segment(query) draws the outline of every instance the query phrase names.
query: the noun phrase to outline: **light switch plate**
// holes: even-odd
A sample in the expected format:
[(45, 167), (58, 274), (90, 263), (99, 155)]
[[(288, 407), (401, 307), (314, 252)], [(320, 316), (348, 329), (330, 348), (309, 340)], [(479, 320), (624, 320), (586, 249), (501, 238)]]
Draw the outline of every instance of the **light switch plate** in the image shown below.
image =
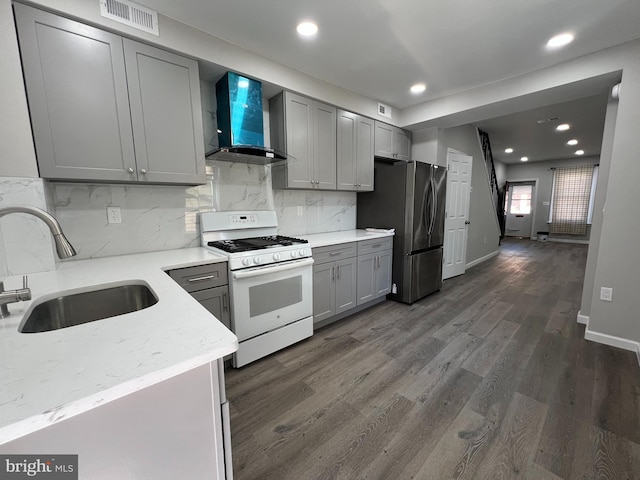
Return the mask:
[(600, 299), (602, 300), (611, 302), (612, 300), (612, 288), (606, 287), (601, 287)]

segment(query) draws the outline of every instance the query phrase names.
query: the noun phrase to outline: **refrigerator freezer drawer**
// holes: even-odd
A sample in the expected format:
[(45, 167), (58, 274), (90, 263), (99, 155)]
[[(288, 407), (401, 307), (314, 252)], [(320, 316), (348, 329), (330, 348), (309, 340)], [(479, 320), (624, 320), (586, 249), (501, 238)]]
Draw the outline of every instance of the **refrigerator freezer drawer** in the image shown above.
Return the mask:
[(412, 303), (442, 288), (442, 265), (443, 251), (441, 247), (433, 250), (411, 255), (406, 255), (405, 260), (406, 264), (404, 273), (405, 277), (405, 290), (402, 301), (408, 303)]

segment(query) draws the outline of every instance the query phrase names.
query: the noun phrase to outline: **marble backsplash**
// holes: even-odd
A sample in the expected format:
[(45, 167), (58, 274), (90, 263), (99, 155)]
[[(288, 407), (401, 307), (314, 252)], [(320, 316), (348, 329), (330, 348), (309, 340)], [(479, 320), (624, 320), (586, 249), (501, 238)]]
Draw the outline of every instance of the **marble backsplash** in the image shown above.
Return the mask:
[[(13, 177), (0, 177), (0, 205), (27, 204), (47, 209), (58, 219), (65, 233), (78, 252), (78, 259), (198, 246), (199, 241), (198, 211), (275, 210), (279, 221), (278, 232), (287, 235), (299, 235), (353, 229), (356, 223), (356, 194), (352, 192), (273, 190), (271, 186), (271, 169), (267, 167), (236, 163), (214, 161), (207, 163), (207, 184), (195, 187), (98, 184), (46, 182), (40, 179), (28, 179)], [(54, 269), (56, 259), (49, 231), (39, 219), (22, 215), (10, 215), (0, 220), (0, 275), (12, 275)], [(108, 224), (106, 206), (117, 206), (121, 208), (122, 224)]]

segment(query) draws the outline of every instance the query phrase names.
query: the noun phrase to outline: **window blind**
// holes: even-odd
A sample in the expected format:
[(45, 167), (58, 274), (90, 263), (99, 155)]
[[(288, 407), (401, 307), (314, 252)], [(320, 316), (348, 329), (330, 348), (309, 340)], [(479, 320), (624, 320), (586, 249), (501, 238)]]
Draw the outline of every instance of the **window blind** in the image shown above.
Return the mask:
[(555, 169), (553, 185), (551, 213), (552, 211), (550, 232), (557, 234), (585, 235), (587, 231), (587, 222), (589, 211), (594, 165), (578, 165), (580, 166), (560, 167)]

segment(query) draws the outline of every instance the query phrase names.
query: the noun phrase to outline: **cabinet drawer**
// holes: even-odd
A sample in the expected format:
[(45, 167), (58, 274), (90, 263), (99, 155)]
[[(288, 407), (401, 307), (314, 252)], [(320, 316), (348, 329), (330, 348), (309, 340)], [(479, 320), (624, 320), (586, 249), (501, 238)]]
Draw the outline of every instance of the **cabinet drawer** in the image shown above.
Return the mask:
[(312, 253), (314, 260), (318, 264), (345, 258), (356, 256), (357, 250), (356, 243), (354, 242), (348, 243), (328, 246), (313, 248)]
[(382, 251), (392, 249), (392, 237), (385, 237), (381, 238), (377, 238), (358, 242), (358, 255), (360, 255)]
[(190, 267), (172, 270), (168, 274), (188, 292), (193, 292), (228, 284), (227, 269), (227, 262), (221, 262), (221, 263)]

